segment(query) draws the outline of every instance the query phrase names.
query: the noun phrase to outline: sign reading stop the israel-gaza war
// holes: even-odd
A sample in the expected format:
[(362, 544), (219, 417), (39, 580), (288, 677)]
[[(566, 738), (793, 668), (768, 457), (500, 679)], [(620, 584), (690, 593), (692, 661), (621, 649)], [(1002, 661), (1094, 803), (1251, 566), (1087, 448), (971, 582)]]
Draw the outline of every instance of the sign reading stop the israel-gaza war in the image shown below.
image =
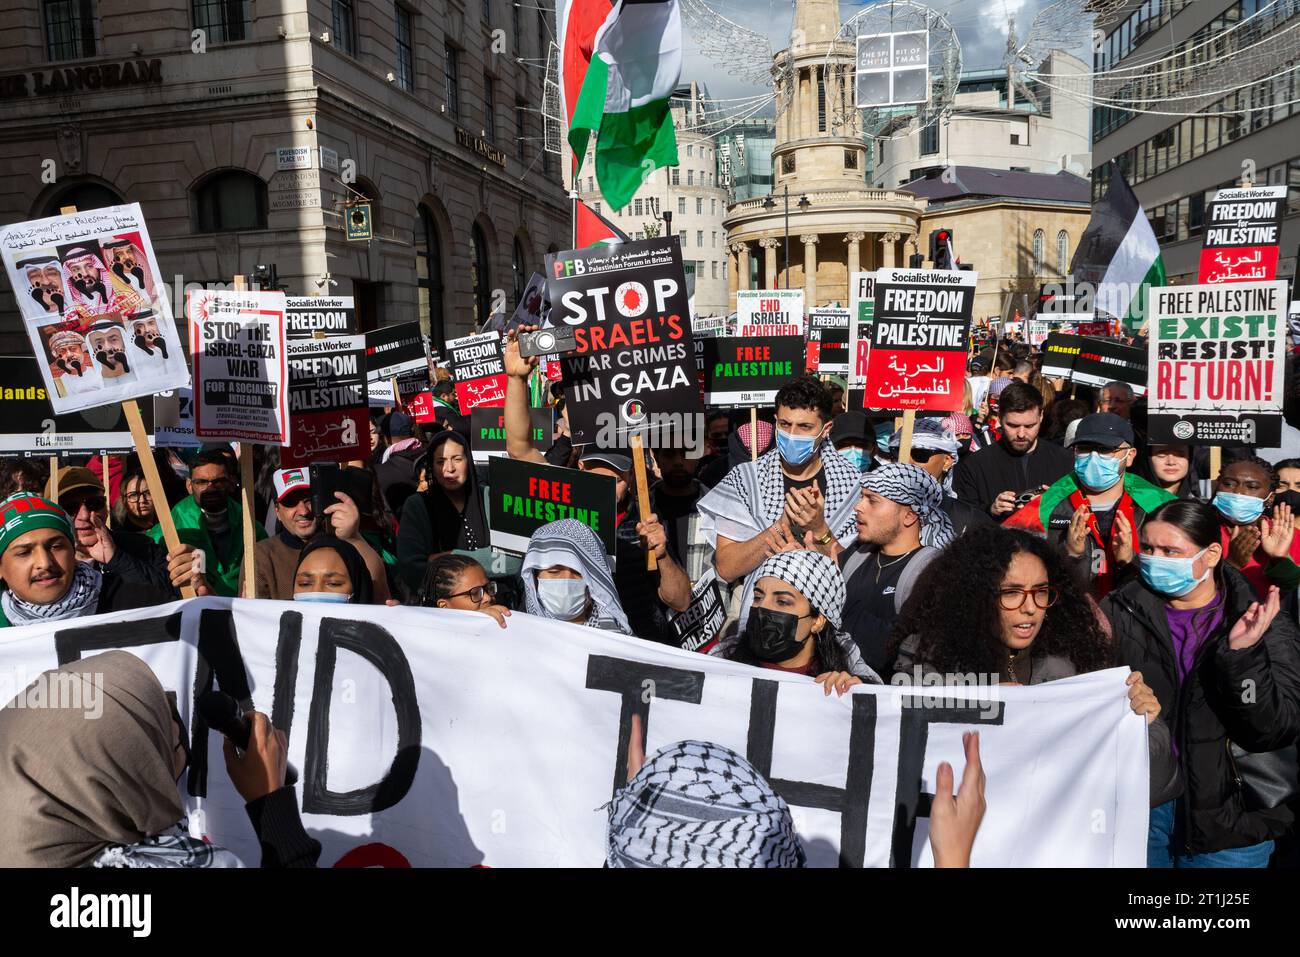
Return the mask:
[(741, 290), (737, 292), (737, 323), (736, 334), (741, 337), (787, 335), (804, 336), (806, 327), (804, 303), (804, 291), (800, 289), (784, 289), (780, 290)]
[(24, 222), (0, 228), (0, 250), (22, 321), (40, 368), (49, 403), (56, 415), (70, 413), (189, 385), (189, 373), (165, 288), (139, 204), (128, 204)]
[[(507, 456), (504, 409), (498, 407), (475, 408), (470, 415), (470, 442), (473, 460), (477, 464), (486, 464), (492, 456)], [(543, 454), (552, 444), (554, 411), (550, 408), (530, 408), (530, 428), (529, 437), (532, 447)]]
[(447, 340), (446, 349), (451, 365), (451, 372), (461, 413), (467, 415), (474, 409), (500, 407), (505, 403), (506, 382), (501, 334), (496, 331)]
[(704, 401), (706, 405), (739, 407), (770, 406), (780, 388), (802, 373), (804, 360), (804, 340), (798, 336), (769, 336), (750, 338), (712, 338), (703, 340)]
[(1150, 379), (1148, 429), (1151, 442), (1202, 445), (1254, 445), (1273, 448), (1281, 444), (1284, 368), (1287, 357), (1286, 282), (1210, 284), (1153, 288), (1148, 350)]
[(294, 792), (306, 830), (322, 843), (320, 866), (601, 867), (607, 851), (608, 801), (625, 782), (631, 713), (641, 715), (647, 755), (681, 740), (712, 741), (747, 757), (787, 803), (811, 867), (931, 867), (928, 813), (941, 762), (963, 775), (962, 733), (978, 729), (987, 805), (970, 860), (975, 867), (1141, 867), (1146, 859), (1149, 778), (1145, 721), (1128, 707), (1125, 669), (1111, 669), (1029, 687), (943, 688), (864, 684), (829, 699), (811, 678), (747, 665), (514, 611), (503, 629), (489, 615), (445, 609), (203, 598), (154, 607), (8, 629), (0, 648), (0, 702), (5, 703), (49, 668), (112, 648), (125, 648), (148, 664), (175, 701), (192, 743), (190, 768), (178, 787), (191, 831), (256, 866), (263, 852), (224, 766), (221, 735), (194, 720), (196, 695), (215, 686), (273, 718), (288, 740), (287, 762), (300, 771)]
[(397, 378), (401, 401), (405, 402), (429, 388), (429, 363), (425, 341), (417, 321), (390, 326), (386, 326), (365, 333), (369, 402), (370, 406), (389, 406), (394, 404), (392, 380)]
[[(42, 455), (65, 453), (101, 453), (131, 451), (135, 448), (121, 404), (92, 407), (79, 412), (55, 415), (51, 413), (44, 380), (36, 358), (29, 355), (17, 356), (0, 356), (0, 438), (0, 453), (38, 453)], [(142, 403), (141, 409), (147, 432), (152, 424), (152, 403)]]
[(971, 315), (978, 276), (975, 272), (883, 268), (876, 272), (874, 314), (870, 329), (870, 346), (864, 404), (868, 407), (948, 411), (962, 408)]
[(292, 441), (288, 396), (288, 372), (285, 342), (285, 295), (281, 292), (200, 292), (187, 296), (187, 315), (190, 323), (195, 405), (195, 435), (201, 441), (238, 441), (258, 444), (287, 445)]
[(808, 324), (807, 369), (823, 374), (846, 374), (850, 371), (849, 354), (849, 334), (850, 310), (827, 307), (819, 307), (809, 311)]
[(1289, 187), (1282, 185), (1220, 189), (1206, 206), (1204, 240), (1200, 258), (1198, 282), (1205, 284), (1272, 280), (1276, 277), (1282, 221)]
[(616, 548), (616, 481), (612, 476), (497, 456), (490, 458), (488, 490), (490, 539), (492, 547), (521, 554), (526, 552), (533, 533), (543, 525), (566, 518), (576, 519), (592, 529), (602, 542), (612, 567)]
[(576, 350), (560, 358), (572, 439), (575, 444), (596, 442), (603, 447), (623, 446), (630, 435), (664, 434), (665, 429), (684, 437), (693, 423), (686, 420), (702, 412), (680, 248), (675, 239), (665, 238), (594, 247), (547, 255), (548, 297), (552, 304), (550, 322), (574, 327)]

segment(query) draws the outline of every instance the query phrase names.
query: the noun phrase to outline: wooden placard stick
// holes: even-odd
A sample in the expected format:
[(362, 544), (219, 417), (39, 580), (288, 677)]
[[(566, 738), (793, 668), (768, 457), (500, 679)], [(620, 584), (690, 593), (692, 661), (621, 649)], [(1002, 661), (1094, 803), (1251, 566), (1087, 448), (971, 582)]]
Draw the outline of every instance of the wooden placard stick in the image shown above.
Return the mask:
[(1210, 447), (1210, 478), (1211, 482), (1216, 482), (1219, 476), (1222, 465), (1222, 447), (1216, 445)]
[(50, 493), (49, 500), (57, 504), (59, 496), (59, 455), (51, 455), (49, 458), (49, 464), (50, 474), (49, 485)]
[[(244, 583), (242, 598), (256, 598), (256, 563), (255, 548), (256, 540), (253, 522), (253, 444), (240, 441), (239, 456), (243, 545), (243, 560)], [(243, 291), (247, 289), (246, 276), (236, 274), (233, 278), (234, 291)]]
[(902, 418), (902, 431), (898, 459), (898, 463), (910, 463), (910, 457), (916, 414), (916, 409), (909, 409), (904, 411)]
[[(651, 513), (651, 509), (646, 468), (643, 451), (642, 441), (640, 435), (632, 435), (629, 440), (633, 459), (637, 488), (638, 506), (642, 521), (646, 521)], [(657, 557), (653, 548), (647, 548), (646, 557), (646, 568), (650, 571), (657, 571)]]
[[(153, 500), (168, 552), (174, 552), (181, 544), (155, 459), (152, 454), (137, 401), (132, 398), (121, 403), (149, 491)], [(183, 598), (195, 597), (194, 589), (186, 584), (180, 590)]]

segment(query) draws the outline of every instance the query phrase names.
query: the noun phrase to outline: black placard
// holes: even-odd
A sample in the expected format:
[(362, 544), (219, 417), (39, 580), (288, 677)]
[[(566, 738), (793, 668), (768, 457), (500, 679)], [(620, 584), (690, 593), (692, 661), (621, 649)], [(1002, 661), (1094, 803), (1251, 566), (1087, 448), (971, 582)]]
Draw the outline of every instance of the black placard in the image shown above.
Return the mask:
[(711, 406), (730, 406), (741, 407), (770, 405), (780, 388), (804, 372), (805, 344), (802, 336), (770, 336), (766, 337), (729, 337), (704, 340), (703, 350), (705, 403)]
[(387, 380), (402, 373), (424, 370), (427, 379), (427, 360), (424, 341), (418, 322), (410, 322), (381, 328), (365, 333), (368, 381), (374, 382)]
[[(471, 426), (470, 438), (473, 457), (476, 462), (486, 462), (489, 456), (506, 455), (505, 420), (505, 408), (475, 408), (470, 414)], [(544, 453), (553, 443), (553, 410), (549, 408), (530, 408), (531, 428), (530, 440), (533, 448)]]
[(534, 532), (543, 525), (566, 518), (574, 518), (592, 528), (600, 539), (613, 565), (615, 551), (616, 505), (616, 481), (612, 476), (495, 456), (489, 460), (489, 523), (491, 545), (509, 552), (524, 553)]
[(1070, 379), (1077, 358), (1083, 347), (1084, 337), (1071, 334), (1049, 333), (1042, 346), (1044, 356), (1041, 371), (1043, 377)]
[[(0, 421), (4, 430), (0, 435), (0, 453), (32, 452), (47, 455), (62, 453), (98, 453), (133, 451), (134, 447), (120, 402), (57, 416), (52, 413), (41, 371), (34, 356), (0, 356)], [(153, 401), (138, 402), (147, 432), (153, 430)]]
[(1147, 388), (1148, 370), (1148, 357), (1147, 350), (1126, 345), (1118, 341), (1081, 336), (1082, 342), (1071, 375), (1072, 382), (1095, 387), (1104, 387), (1108, 382), (1117, 381), (1127, 383), (1137, 395), (1145, 395)]
[(286, 297), (285, 304), (286, 339), (290, 340), (329, 337), (350, 336), (358, 333), (352, 297)]

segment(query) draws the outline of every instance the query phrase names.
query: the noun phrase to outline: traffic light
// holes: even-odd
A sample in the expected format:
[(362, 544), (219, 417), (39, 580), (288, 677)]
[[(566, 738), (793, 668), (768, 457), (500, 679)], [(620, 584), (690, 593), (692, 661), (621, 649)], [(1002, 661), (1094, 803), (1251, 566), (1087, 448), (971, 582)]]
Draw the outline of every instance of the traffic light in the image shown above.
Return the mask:
[(929, 258), (934, 264), (934, 269), (949, 270), (956, 268), (956, 264), (952, 260), (950, 253), (953, 241), (953, 230), (946, 228), (931, 230), (929, 241)]
[(909, 257), (909, 269), (919, 269), (923, 268), (924, 258), (919, 252)]

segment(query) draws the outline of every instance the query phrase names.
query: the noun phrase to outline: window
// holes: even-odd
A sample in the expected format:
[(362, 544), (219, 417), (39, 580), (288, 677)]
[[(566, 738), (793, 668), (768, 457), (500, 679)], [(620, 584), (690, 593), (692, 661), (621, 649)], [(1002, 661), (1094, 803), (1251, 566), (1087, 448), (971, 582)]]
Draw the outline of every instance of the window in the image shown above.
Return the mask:
[(715, 260), (711, 262), (711, 278), (716, 280), (718, 277), (718, 262)]
[(717, 203), (716, 199), (710, 199), (710, 211), (711, 215), (716, 215), (717, 209), (716, 210)]
[(592, 205), (597, 215), (602, 215), (602, 203), (597, 202)]
[(459, 86), (458, 77), (459, 73), (458, 56), (458, 50), (449, 44), (445, 44), (444, 71), (446, 104), (448, 114), (452, 120), (459, 120), (460, 113), (459, 106)]
[(409, 92), (413, 89), (413, 62), (411, 41), (412, 29), (412, 14), (406, 9), (398, 4), (395, 8), (395, 31), (397, 62), (396, 76), (398, 87)]
[(687, 245), (687, 232), (684, 230), (680, 230), (678, 233), (679, 244), (684, 247)]
[(703, 248), (704, 244), (704, 234), (703, 230), (697, 230), (696, 237), (696, 242), (697, 248)]
[(92, 182), (87, 182), (67, 187), (49, 200), (44, 209), (43, 216), (58, 216), (62, 207), (73, 206), (82, 211), (110, 207), (124, 204), (124, 199), (109, 188)]
[(687, 144), (687, 154), (688, 158), (693, 157), (693, 144)]
[(331, 42), (341, 50), (349, 55), (356, 55), (356, 30), (353, 0), (332, 0), (332, 23)]
[(677, 203), (677, 211), (679, 215), (686, 215), (686, 199), (683, 197), (679, 197)]
[(480, 225), (474, 223), (471, 230), (471, 282), (475, 313), (473, 319), (474, 328), (478, 328), (489, 314), (491, 289), (490, 268), (486, 241)]
[(217, 173), (204, 180), (195, 190), (195, 209), (197, 221), (197, 231), (205, 233), (263, 229), (267, 226), (267, 193), (265, 184), (256, 176), (246, 171), (230, 170)]
[(703, 215), (703, 197), (696, 197), (696, 215)]
[(46, 37), (47, 56), (50, 61), (69, 60), (95, 56), (97, 52), (97, 24), (93, 0), (45, 0), (43, 7)]
[(670, 168), (671, 172), (670, 177), (670, 184), (674, 186), (680, 186), (680, 167), (675, 166)]
[(694, 186), (694, 169), (687, 169), (687, 186)]
[[(937, 154), (939, 150), (939, 127), (938, 120), (934, 120), (922, 127), (920, 137), (920, 156)], [(1013, 137), (1012, 143), (1016, 142)]]
[(712, 237), (711, 243), (712, 247), (716, 248), (718, 244), (717, 239), (718, 236), (717, 231), (712, 231), (711, 235)]
[(634, 210), (634, 215), (640, 216), (644, 214), (644, 205), (643, 200), (638, 198), (634, 200), (633, 204)]
[(824, 70), (815, 69), (817, 76), (818, 120), (818, 132), (825, 132), (827, 128), (826, 93)]
[(1043, 230), (1040, 229), (1035, 231), (1033, 238), (1032, 261), (1032, 275), (1041, 275), (1043, 270), (1043, 264), (1045, 252), (1045, 235)]
[(1063, 276), (1067, 275), (1069, 238), (1066, 230), (1060, 230), (1057, 236), (1057, 273)]
[(428, 329), (431, 343), (442, 343), (445, 338), (443, 307), (443, 285), (440, 243), (432, 214), (428, 208), (422, 205), (418, 209), (414, 247), (416, 258), (417, 297), (418, 317), (422, 325)]
[[(793, 174), (796, 170), (796, 155), (792, 152), (781, 155), (781, 171), (783, 175)], [(882, 154), (883, 152), (883, 140), (882, 142)]]
[(1010, 135), (1010, 145), (1020, 145), (1020, 134), (1013, 131)]
[(488, 142), (496, 143), (496, 123), (495, 90), (494, 78), (486, 73), (484, 79), (484, 129)]
[(526, 159), (527, 113), (526, 103), (517, 100), (516, 107), (516, 122), (517, 158), (522, 164)]
[(206, 42), (213, 43), (240, 41), (245, 40), (250, 19), (248, 0), (192, 0), (193, 26), (206, 32)]

